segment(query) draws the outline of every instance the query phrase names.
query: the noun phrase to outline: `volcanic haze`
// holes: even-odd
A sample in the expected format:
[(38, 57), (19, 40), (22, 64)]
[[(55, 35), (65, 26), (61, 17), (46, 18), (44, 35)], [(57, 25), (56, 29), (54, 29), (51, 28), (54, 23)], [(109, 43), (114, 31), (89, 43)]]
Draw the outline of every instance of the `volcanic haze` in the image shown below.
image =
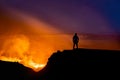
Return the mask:
[[(69, 36), (65, 34), (61, 31), (54, 28), (52, 26), (37, 19), (28, 15), (26, 15), (17, 11), (10, 9), (0, 9), (0, 29), (0, 60), (7, 61), (18, 62), (37, 71), (41, 70), (46, 64), (48, 59), (53, 52), (57, 50), (68, 49), (70, 48), (71, 41)], [(60, 35), (58, 34), (62, 34), (62, 36)]]

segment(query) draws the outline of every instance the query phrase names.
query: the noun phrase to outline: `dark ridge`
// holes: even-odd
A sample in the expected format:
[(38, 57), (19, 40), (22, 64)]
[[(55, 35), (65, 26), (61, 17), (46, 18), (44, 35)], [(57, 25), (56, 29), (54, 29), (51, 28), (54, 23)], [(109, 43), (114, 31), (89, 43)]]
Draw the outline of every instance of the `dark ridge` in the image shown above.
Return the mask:
[(119, 79), (120, 65), (120, 51), (112, 50), (106, 50), (88, 49), (78, 49), (74, 50), (70, 50), (58, 51), (52, 54), (50, 58), (49, 57), (48, 62), (45, 68), (44, 68), (40, 71), (37, 73), (35, 72), (31, 69), (27, 67), (23, 66), (23, 65), (16, 62), (10, 62), (0, 61), (0, 80), (72, 80), (83, 80), (89, 79), (91, 80), (96, 79), (94, 80), (103, 79), (111, 79), (116, 80), (114, 79)]
[(32, 80), (35, 74), (35, 72), (31, 69), (22, 65), (22, 64), (17, 63), (19, 62), (12, 62), (0, 61), (0, 80)]
[(36, 80), (67, 80), (71, 79), (76, 80), (87, 79), (103, 79), (114, 78), (119, 78), (120, 66), (119, 67), (120, 61), (120, 51), (110, 50), (105, 50), (89, 49), (78, 49), (76, 50), (65, 50), (61, 52), (59, 51), (55, 53), (50, 57), (46, 67), (44, 69), (39, 72), (38, 73), (38, 77), (37, 75)]

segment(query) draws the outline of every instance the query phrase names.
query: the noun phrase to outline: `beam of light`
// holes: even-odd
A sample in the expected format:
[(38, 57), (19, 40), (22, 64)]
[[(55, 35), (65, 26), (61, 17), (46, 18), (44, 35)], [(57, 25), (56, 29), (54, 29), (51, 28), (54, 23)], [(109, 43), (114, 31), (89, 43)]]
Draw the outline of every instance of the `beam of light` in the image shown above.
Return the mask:
[[(59, 30), (58, 30), (47, 24), (35, 18), (24, 14), (16, 11), (15, 10), (11, 10), (10, 9), (9, 14), (3, 14), (3, 17), (4, 21), (0, 19), (0, 22), (2, 26), (0, 27), (0, 31), (2, 31), (1, 37), (2, 41), (0, 41), (0, 43), (2, 46), (0, 49), (0, 60), (14, 62), (18, 62), (24, 65), (25, 66), (29, 67), (36, 71), (38, 71), (44, 68), (47, 63), (48, 59), (51, 55), (54, 52), (58, 50), (69, 49), (71, 48), (70, 45), (71, 42), (70, 37)], [(9, 15), (9, 17), (6, 17), (6, 15)], [(2, 23), (1, 21), (2, 21), (4, 22)], [(6, 24), (3, 24), (4, 23)]]
[[(72, 35), (68, 35), (54, 27), (44, 22), (41, 21), (43, 20), (38, 19), (27, 14), (27, 15), (18, 11), (10, 9), (8, 12), (3, 12), (2, 14), (2, 10), (0, 16), (1, 16), (0, 21), (0, 46), (0, 60), (15, 62), (18, 62), (26, 66), (31, 68), (36, 71), (38, 71), (44, 68), (44, 67), (47, 63), (48, 59), (51, 55), (54, 52), (58, 50), (71, 49), (72, 49)], [(120, 49), (119, 42), (115, 40), (114, 41), (102, 40), (88, 40), (90, 39), (84, 40), (81, 36), (79, 47), (90, 48), (109, 49)], [(112, 29), (106, 26), (107, 28), (102, 27), (103, 29), (99, 30), (101, 31), (103, 30), (105, 31), (110, 29), (110, 30)], [(88, 20), (89, 23), (89, 19), (83, 18), (84, 19)], [(83, 20), (83, 22), (87, 22), (85, 21)], [(85, 26), (81, 26), (82, 28)], [(100, 25), (99, 28), (101, 28), (101, 27)], [(99, 26), (95, 25), (97, 26), (96, 28)], [(80, 35), (82, 36), (81, 33)], [(88, 36), (90, 35), (85, 35)], [(87, 28), (86, 26), (85, 28)], [(94, 28), (93, 26), (92, 28)], [(8, 13), (10, 14), (7, 14)], [(91, 25), (92, 27), (92, 24)]]

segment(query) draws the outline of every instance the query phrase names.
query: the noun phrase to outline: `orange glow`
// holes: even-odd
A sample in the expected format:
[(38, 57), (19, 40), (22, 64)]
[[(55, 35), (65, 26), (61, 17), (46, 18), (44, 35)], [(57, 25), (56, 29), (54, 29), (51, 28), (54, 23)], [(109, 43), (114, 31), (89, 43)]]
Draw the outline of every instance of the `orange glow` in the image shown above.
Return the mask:
[[(46, 65), (48, 61), (48, 59), (52, 54), (52, 53), (57, 51), (58, 50), (72, 49), (72, 35), (68, 35), (61, 31), (57, 29), (53, 26), (46, 23), (42, 22), (42, 20), (38, 20), (38, 19), (14, 10), (10, 10), (12, 9), (9, 10), (4, 12), (5, 11), (0, 11), (1, 12), (0, 17), (0, 33), (1, 31), (0, 38), (0, 60), (14, 62), (18, 62), (24, 65), (25, 66), (32, 68), (36, 72), (44, 68)], [(104, 41), (98, 40), (100, 41), (94, 40), (84, 40), (80, 39), (80, 42), (79, 47), (89, 48), (93, 48), (110, 49), (120, 49), (120, 47), (117, 41), (108, 41), (102, 40)], [(7, 14), (8, 13), (10, 14)], [(101, 44), (103, 45), (100, 45)]]
[[(70, 45), (71, 45), (70, 43), (71, 41), (68, 35), (65, 34), (59, 30), (53, 28), (54, 26), (49, 25), (43, 22), (32, 17), (21, 13), (17, 11), (11, 10), (10, 11), (3, 13), (3, 19), (5, 18), (4, 22), (2, 19), (0, 19), (0, 31), (4, 32), (2, 33), (4, 34), (0, 35), (0, 45), (1, 43), (2, 47), (0, 47), (0, 60), (14, 62), (18, 62), (23, 65), (31, 68), (36, 72), (42, 69), (46, 66), (48, 59), (52, 54), (54, 52), (58, 50), (70, 49), (71, 48)], [(6, 15), (9, 15), (9, 17), (6, 17)], [(9, 24), (6, 24), (7, 22)], [(5, 26), (6, 28), (3, 27)], [(6, 23), (4, 24), (2, 23)], [(10, 14), (7, 14), (8, 13)], [(9, 30), (6, 30), (7, 29)]]

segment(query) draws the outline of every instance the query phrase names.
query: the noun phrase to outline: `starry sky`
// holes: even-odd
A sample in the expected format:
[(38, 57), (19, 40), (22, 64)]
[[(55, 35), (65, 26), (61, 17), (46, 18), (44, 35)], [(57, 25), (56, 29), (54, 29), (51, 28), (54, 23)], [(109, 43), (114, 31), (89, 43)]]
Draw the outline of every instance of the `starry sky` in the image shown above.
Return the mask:
[(118, 0), (0, 0), (0, 5), (5, 8), (12, 8), (14, 9), (30, 15), (35, 17), (53, 26), (54, 26), (54, 28), (61, 30), (66, 33), (75, 33), (73, 32), (82, 33), (86, 33), (103, 34), (119, 34), (120, 32), (120, 22), (119, 24), (120, 18), (120, 1)]

